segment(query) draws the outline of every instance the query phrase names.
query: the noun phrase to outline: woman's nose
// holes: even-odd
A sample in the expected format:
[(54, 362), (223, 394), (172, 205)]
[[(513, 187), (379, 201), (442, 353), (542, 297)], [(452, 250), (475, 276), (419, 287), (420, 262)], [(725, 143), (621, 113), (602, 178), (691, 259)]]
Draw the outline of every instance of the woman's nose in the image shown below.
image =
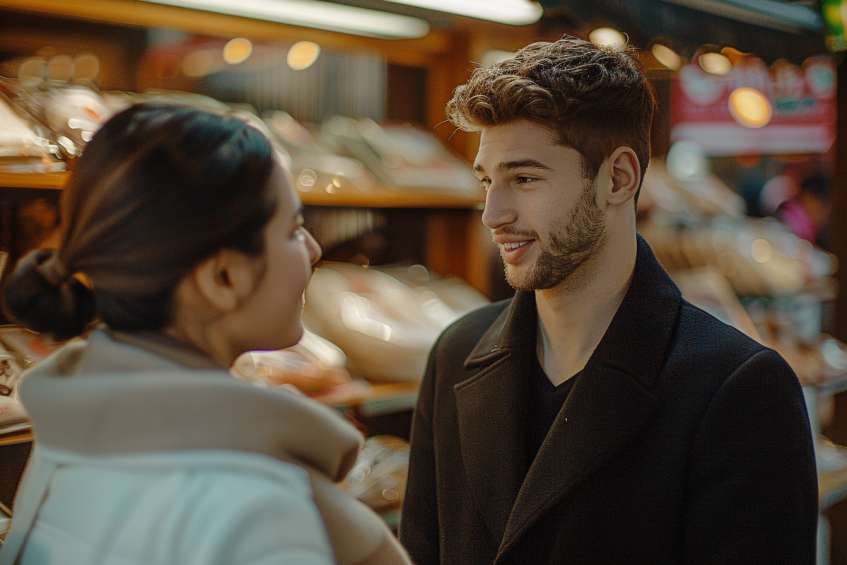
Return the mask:
[(309, 253), (309, 257), (310, 263), (313, 267), (321, 258), (322, 254), (322, 250), (320, 246), (309, 231), (304, 229), (306, 244)]

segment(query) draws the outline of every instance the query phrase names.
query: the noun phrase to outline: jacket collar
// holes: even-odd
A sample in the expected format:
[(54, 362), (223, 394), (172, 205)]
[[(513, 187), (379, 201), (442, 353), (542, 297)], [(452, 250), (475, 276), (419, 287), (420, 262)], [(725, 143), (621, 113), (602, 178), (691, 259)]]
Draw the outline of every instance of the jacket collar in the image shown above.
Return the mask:
[[(659, 322), (674, 321), (681, 302), (681, 293), (658, 262), (649, 246), (641, 236), (637, 235), (637, 257), (632, 280), (623, 300), (603, 338), (588, 363), (608, 365), (640, 379), (648, 390), (666, 356), (662, 347), (667, 347), (672, 326), (659, 326)], [(487, 365), (512, 350), (535, 349), (537, 314), (534, 292), (517, 291), (509, 308), (504, 310), (482, 337), (465, 361), (465, 368), (471, 369)], [(631, 328), (654, 327), (661, 330), (658, 334), (651, 332), (636, 332)]]
[(514, 424), (525, 422), (528, 411), (527, 386), (534, 353), (537, 317), (533, 292), (519, 292), (478, 343), (464, 363), (474, 376), (455, 386), (462, 453), (475, 497), (495, 538), (501, 541), (499, 556), (505, 555), (528, 527), (575, 486), (627, 444), (657, 411), (659, 402), (650, 391), (665, 361), (681, 305), (680, 293), (656, 260), (647, 244), (639, 235), (636, 262), (630, 286), (606, 333), (584, 368), (530, 469), (526, 469), (525, 427)]
[(355, 462), (362, 440), (361, 435), (338, 412), (300, 395), (285, 390), (265, 388), (236, 379), (224, 370), (192, 369), (143, 348), (118, 341), (102, 330), (95, 330), (88, 340), (74, 340), (50, 356), (26, 374), (20, 387), (21, 399), (30, 415), (39, 445), (84, 456), (114, 456), (178, 450), (217, 449), (253, 452), (312, 468), (337, 481), (343, 478)]

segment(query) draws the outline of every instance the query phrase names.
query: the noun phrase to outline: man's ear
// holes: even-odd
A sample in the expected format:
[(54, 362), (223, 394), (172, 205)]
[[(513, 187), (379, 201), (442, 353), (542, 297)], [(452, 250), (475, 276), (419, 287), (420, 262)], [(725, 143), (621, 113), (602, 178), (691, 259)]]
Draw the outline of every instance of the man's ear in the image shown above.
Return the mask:
[(260, 259), (256, 258), (235, 250), (223, 249), (198, 265), (189, 275), (197, 292), (202, 299), (221, 312), (230, 312), (238, 308), (252, 293), (261, 278), (261, 272)]
[(630, 147), (623, 146), (616, 149), (611, 155), (609, 159), (612, 187), (606, 198), (609, 205), (616, 206), (622, 205), (634, 197), (641, 183), (641, 170), (638, 158), (634, 151)]

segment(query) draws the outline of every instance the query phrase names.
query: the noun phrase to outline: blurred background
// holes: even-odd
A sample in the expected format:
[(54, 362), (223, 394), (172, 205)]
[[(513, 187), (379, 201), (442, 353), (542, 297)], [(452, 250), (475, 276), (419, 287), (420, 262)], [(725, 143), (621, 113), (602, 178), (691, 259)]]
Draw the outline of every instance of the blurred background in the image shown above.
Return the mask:
[[(847, 270), (847, 196), (847, 88), (845, 20), (847, 5), (836, 0), (475, 0), (0, 0), (0, 275), (30, 249), (56, 245), (59, 198), (86, 143), (108, 117), (135, 101), (171, 99), (243, 116), (268, 134), (291, 173), (306, 208), (306, 224), (324, 248), (325, 264), (313, 278), (304, 318), (310, 336), (295, 351), (255, 354), (241, 359), (233, 371), (269, 387), (289, 382), (358, 419), (368, 435), (405, 438), (428, 349), (446, 325), (470, 309), (511, 295), (496, 248), (480, 219), (485, 196), (470, 170), (479, 139), (444, 123), (444, 104), (476, 67), (507, 59), (523, 46), (569, 34), (601, 44), (635, 46), (659, 98), (651, 139), (653, 156), (638, 205), (639, 230), (690, 301), (782, 353), (801, 378), (818, 441), (821, 493), (820, 563), (847, 563), (847, 457), (847, 376)], [(0, 328), (2, 394), (11, 398), (19, 370), (38, 361), (53, 345), (12, 325)], [(403, 487), (402, 444), (376, 444), (369, 457), (393, 462), (393, 487), (373, 488), (359, 465), (350, 487), (394, 521)], [(0, 503), (10, 506), (16, 478), (29, 452), (24, 422), (8, 420), (6, 444), (20, 451), (0, 466)]]

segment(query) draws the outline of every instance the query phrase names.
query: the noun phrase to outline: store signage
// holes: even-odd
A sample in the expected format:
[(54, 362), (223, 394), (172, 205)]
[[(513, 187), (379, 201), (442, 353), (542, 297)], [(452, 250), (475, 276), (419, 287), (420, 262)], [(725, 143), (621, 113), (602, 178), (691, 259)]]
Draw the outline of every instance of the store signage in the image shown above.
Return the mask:
[[(808, 59), (799, 67), (786, 61), (778, 61), (768, 68), (757, 58), (748, 57), (736, 63), (728, 74), (722, 76), (706, 73), (696, 62), (685, 66), (673, 77), (671, 88), (671, 141), (686, 140), (696, 142), (707, 155), (722, 156), (760, 154), (823, 153), (829, 150), (835, 140), (836, 103), (835, 98), (836, 78), (834, 61), (830, 56), (822, 55)], [(753, 89), (764, 95), (771, 105), (771, 114), (765, 125), (756, 126), (740, 118), (730, 107), (731, 95), (740, 88)]]

